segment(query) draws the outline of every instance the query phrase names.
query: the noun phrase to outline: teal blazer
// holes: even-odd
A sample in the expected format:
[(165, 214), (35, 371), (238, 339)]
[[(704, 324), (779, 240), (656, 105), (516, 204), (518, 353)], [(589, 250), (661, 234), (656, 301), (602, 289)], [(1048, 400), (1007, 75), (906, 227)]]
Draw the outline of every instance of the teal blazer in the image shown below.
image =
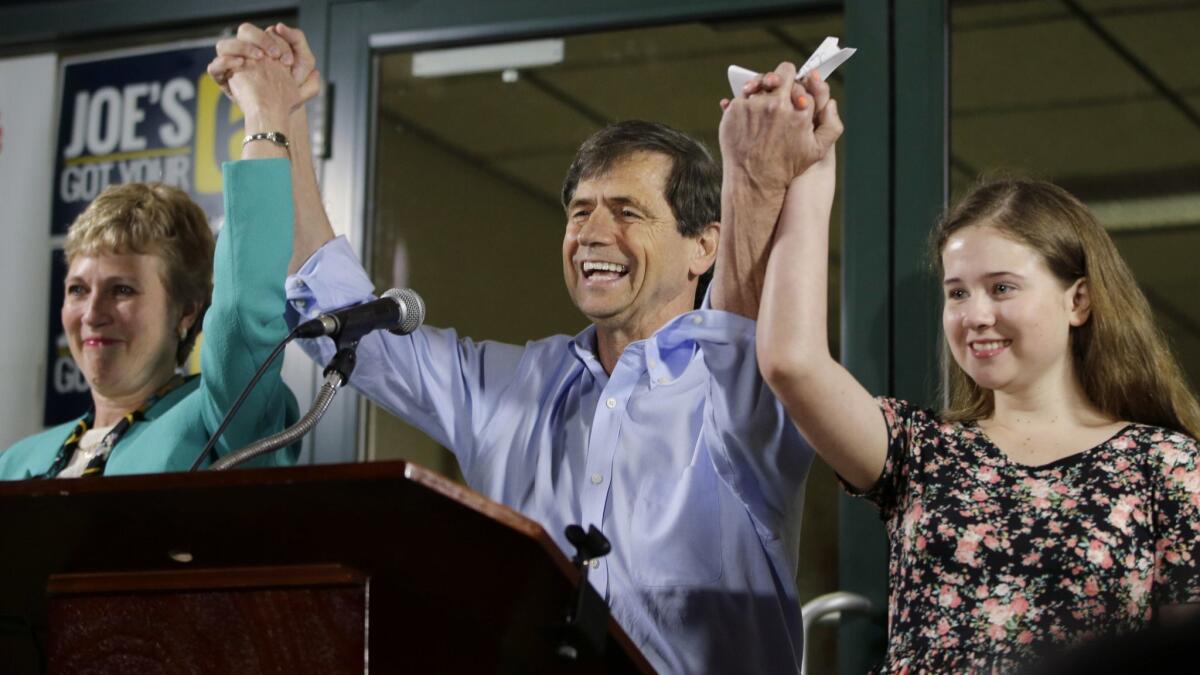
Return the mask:
[[(213, 300), (204, 318), (200, 373), (156, 402), (115, 446), (105, 468), (105, 475), (186, 471), (260, 364), (286, 335), (284, 282), (292, 250), (293, 209), (289, 161), (280, 159), (227, 162), (223, 169), (226, 220), (215, 247)], [(221, 456), (283, 429), (298, 419), (297, 400), (281, 379), (282, 358), (277, 360), (256, 386), (215, 448)], [(20, 440), (0, 454), (0, 479), (25, 479), (45, 474), (78, 419)], [(287, 465), (296, 462), (298, 446), (257, 460), (257, 465)]]

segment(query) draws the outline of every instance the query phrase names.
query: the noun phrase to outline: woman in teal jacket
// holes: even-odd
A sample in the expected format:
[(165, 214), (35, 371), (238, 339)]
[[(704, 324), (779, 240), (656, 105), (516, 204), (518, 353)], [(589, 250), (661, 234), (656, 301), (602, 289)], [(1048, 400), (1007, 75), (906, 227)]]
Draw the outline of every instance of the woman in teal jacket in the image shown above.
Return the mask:
[[(183, 191), (159, 184), (127, 184), (108, 188), (80, 216), (68, 231), (65, 250), (69, 267), (61, 316), (71, 353), (90, 386), (94, 406), (83, 417), (22, 439), (0, 454), (0, 479), (19, 479), (186, 471), (258, 366), (288, 331), (283, 318), (285, 277), (291, 252), (292, 222), (291, 199), (269, 202), (289, 205), (289, 209), (264, 208), (252, 195), (290, 193), (290, 167), (286, 159), (263, 159), (255, 171), (243, 170), (245, 163), (227, 165), (224, 174), (226, 222), (216, 247), (203, 212)], [(282, 429), (297, 418), (297, 402), (280, 377), (280, 362), (276, 362), (257, 386), (215, 448), (222, 455)], [(194, 346), (202, 321), (201, 374), (184, 378), (178, 372)], [(258, 461), (269, 464), (291, 464), (297, 458), (295, 448)]]

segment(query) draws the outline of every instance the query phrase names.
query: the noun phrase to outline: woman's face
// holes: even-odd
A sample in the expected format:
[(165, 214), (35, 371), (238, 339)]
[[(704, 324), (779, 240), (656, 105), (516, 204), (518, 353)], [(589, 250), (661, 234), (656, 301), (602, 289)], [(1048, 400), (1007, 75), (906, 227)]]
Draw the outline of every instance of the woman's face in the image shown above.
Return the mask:
[(1089, 307), (1085, 280), (1079, 280), (1067, 287), (1050, 270), (1040, 253), (987, 225), (973, 225), (954, 232), (942, 249), (944, 303), (943, 327), (955, 361), (981, 388), (1017, 394), (1054, 377), (1074, 376), (1070, 344), (1070, 327), (1085, 324)]
[(169, 296), (163, 281), (164, 260), (153, 254), (97, 254), (75, 256), (67, 272), (61, 318), (72, 355), (95, 393), (110, 398), (146, 398), (168, 380), (175, 370), (180, 331), (190, 328), (195, 319), (195, 312), (184, 316), (179, 304)]

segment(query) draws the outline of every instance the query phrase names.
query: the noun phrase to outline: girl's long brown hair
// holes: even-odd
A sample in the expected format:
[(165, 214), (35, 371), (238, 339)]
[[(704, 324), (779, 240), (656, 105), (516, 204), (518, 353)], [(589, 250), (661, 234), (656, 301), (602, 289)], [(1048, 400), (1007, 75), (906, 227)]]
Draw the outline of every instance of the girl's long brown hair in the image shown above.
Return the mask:
[[(931, 239), (934, 264), (941, 278), (941, 251), (952, 233), (975, 224), (990, 226), (1037, 251), (1065, 286), (1086, 277), (1091, 305), (1090, 318), (1084, 325), (1072, 328), (1070, 336), (1075, 372), (1089, 401), (1114, 418), (1165, 427), (1200, 438), (1200, 405), (1188, 385), (1185, 375), (1156, 324), (1147, 300), (1110, 237), (1083, 203), (1061, 188), (1041, 180), (1003, 179), (982, 183), (946, 214), (934, 230)], [(977, 385), (952, 358), (947, 344), (943, 338), (943, 362), (948, 373), (943, 418), (949, 421), (975, 420), (990, 417), (994, 409), (993, 392)]]

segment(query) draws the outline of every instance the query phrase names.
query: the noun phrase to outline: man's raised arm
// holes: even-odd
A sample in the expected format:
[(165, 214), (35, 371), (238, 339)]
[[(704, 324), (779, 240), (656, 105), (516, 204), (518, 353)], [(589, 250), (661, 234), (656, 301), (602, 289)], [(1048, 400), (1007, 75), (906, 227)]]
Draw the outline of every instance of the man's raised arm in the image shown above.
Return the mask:
[(719, 128), (723, 167), (721, 236), (710, 294), (712, 307), (756, 319), (764, 283), (767, 261), (775, 228), (790, 181), (828, 153), (836, 137), (814, 126), (814, 113), (819, 114), (829, 99), (829, 86), (813, 74), (800, 83), (794, 82), (795, 66), (783, 62), (772, 72), (747, 84), (742, 95), (731, 101), (721, 101), (724, 112)]

